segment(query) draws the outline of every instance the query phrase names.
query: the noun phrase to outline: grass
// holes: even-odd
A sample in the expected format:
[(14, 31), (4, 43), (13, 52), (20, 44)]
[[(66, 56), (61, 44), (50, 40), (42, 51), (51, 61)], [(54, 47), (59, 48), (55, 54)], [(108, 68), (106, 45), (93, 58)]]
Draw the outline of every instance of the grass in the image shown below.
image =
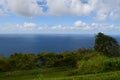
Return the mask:
[(10, 72), (0, 73), (0, 80), (40, 80), (44, 78), (44, 79), (49, 78), (53, 78), (57, 77), (55, 78), (65, 77), (69, 74), (69, 70), (71, 69), (63, 68), (43, 68), (41, 69), (30, 70), (20, 71), (16, 71)]
[[(120, 80), (120, 76), (118, 75), (120, 75), (120, 71), (114, 71), (114, 72), (100, 73), (94, 74), (90, 74), (77, 76), (65, 77), (57, 79), (55, 80)], [(47, 79), (46, 78), (46, 80), (47, 80)], [(48, 80), (49, 80), (49, 79), (48, 78)], [(51, 78), (51, 80), (52, 80), (52, 79)], [(54, 80), (54, 79), (53, 78), (53, 80)]]
[[(12, 72), (8, 72), (1, 74), (0, 75), (0, 80), (120, 80), (120, 76), (118, 75), (120, 75), (120, 71), (116, 71), (103, 73), (91, 74), (82, 75), (76, 76), (68, 76), (69, 72), (70, 71), (63, 71), (55, 70), (52, 72), (53, 69), (48, 69), (46, 70), (36, 70), (24, 71)], [(47, 71), (50, 73), (43, 73)]]

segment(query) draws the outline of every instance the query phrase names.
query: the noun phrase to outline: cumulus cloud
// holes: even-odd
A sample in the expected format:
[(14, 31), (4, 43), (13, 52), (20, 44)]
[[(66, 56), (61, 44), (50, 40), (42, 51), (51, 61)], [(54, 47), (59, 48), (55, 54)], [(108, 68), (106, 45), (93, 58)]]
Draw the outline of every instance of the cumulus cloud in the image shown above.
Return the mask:
[(0, 15), (2, 15), (2, 16), (6, 14), (4, 12), (1, 8), (0, 11)]
[(79, 20), (80, 21), (76, 21), (74, 24), (75, 27), (83, 27), (87, 25), (86, 23)]
[(8, 14), (5, 14), (8, 12), (6, 4), (6, 1), (4, 0), (0, 0), (0, 16), (4, 16)]
[(48, 14), (55, 15), (59, 15), (57, 16), (64, 15), (68, 15), (81, 16), (92, 15), (90, 14), (94, 13), (94, 16), (93, 16), (96, 21), (103, 21), (107, 19), (107, 18), (114, 19), (119, 19), (120, 17), (120, 0), (115, 0), (117, 1), (111, 0), (47, 0), (48, 12)]
[(96, 33), (100, 32), (113, 33), (113, 34), (119, 32), (120, 32), (120, 25), (115, 25), (105, 24), (91, 23), (89, 24), (79, 20), (75, 22), (74, 22), (73, 26), (69, 27), (73, 30), (78, 32), (82, 32), (81, 31), (85, 33)]
[(48, 10), (49, 13), (55, 15), (73, 15), (77, 16), (86, 15), (90, 14), (94, 9), (94, 6), (96, 2), (96, 0), (88, 0), (88, 2), (87, 3), (83, 3), (82, 0), (47, 0), (47, 5), (49, 9)]
[(70, 26), (64, 25), (51, 25), (53, 26), (47, 25), (43, 25), (41, 26), (35, 23), (30, 22), (26, 22), (22, 24), (5, 24), (0, 26), (0, 33), (79, 33), (79, 34), (83, 32), (84, 33), (88, 33), (92, 34), (100, 32), (112, 33), (112, 34), (120, 32), (120, 25), (115, 25), (105, 24), (101, 24), (93, 23), (89, 24), (79, 20), (75, 22)]
[(107, 18), (112, 19), (119, 19), (120, 17), (120, 15), (117, 14), (120, 14), (120, 0), (99, 0), (98, 3), (98, 5), (97, 5), (95, 10), (94, 11), (96, 14), (95, 18), (97, 19), (95, 20), (102, 21), (103, 21), (107, 19)]
[(42, 8), (38, 6), (40, 5), (37, 5), (37, 1), (35, 0), (7, 0), (8, 6), (10, 10), (14, 13), (18, 15), (29, 17), (31, 17), (42, 14)]
[(5, 24), (0, 26), (0, 33), (34, 33), (38, 30), (37, 25), (37, 24), (29, 22), (26, 22), (22, 24)]
[(38, 26), (34, 23), (26, 23), (26, 22), (22, 25), (25, 27), (33, 27), (31, 28)]
[(9, 12), (14, 13), (14, 14), (28, 17), (33, 17), (39, 15), (54, 15), (61, 16), (65, 15), (82, 16), (90, 16), (94, 13), (93, 17), (94, 17), (95, 20), (99, 21), (103, 21), (107, 19), (107, 18), (112, 19), (119, 19), (120, 17), (120, 0), (0, 0), (0, 15), (2, 15), (6, 13), (7, 14), (9, 14)]

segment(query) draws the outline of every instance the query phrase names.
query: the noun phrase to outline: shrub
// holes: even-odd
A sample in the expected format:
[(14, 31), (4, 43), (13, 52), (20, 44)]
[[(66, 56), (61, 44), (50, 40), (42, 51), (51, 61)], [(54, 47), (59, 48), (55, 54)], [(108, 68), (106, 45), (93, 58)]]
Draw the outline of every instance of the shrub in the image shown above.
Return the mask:
[(21, 70), (21, 69), (23, 70), (26, 69), (24, 70), (28, 69), (32, 69), (36, 67), (34, 60), (35, 60), (36, 56), (33, 54), (28, 54), (14, 53), (16, 54), (12, 54), (9, 59), (10, 66), (12, 70)]
[(10, 67), (9, 68), (9, 63), (7, 58), (0, 58), (0, 72), (7, 71), (8, 71)]
[(93, 50), (88, 48), (80, 48), (74, 52), (74, 56), (77, 60), (81, 60), (83, 57), (83, 56), (92, 52), (93, 52)]
[(104, 71), (111, 71), (116, 70), (120, 70), (120, 57), (116, 58), (110, 58), (105, 60), (104, 63)]
[(120, 70), (120, 57), (116, 58), (118, 57), (112, 58), (110, 58), (106, 56), (101, 53), (95, 52), (85, 55), (83, 59), (79, 61), (78, 62), (77, 67), (78, 65), (78, 70), (75, 71), (71, 74), (82, 74), (97, 73), (111, 71)]
[(39, 63), (39, 67), (49, 67), (53, 66), (54, 62), (57, 58), (57, 57), (56, 53), (50, 52), (43, 52), (37, 55), (37, 60)]
[(56, 67), (63, 67), (67, 66), (72, 67), (76, 67), (76, 62), (77, 62), (76, 58), (74, 54), (74, 52), (70, 51), (66, 51), (62, 53), (57, 55), (57, 59), (55, 60), (54, 65)]
[(94, 73), (102, 72), (103, 70), (103, 63), (106, 58), (107, 60), (107, 57), (103, 55), (101, 55), (101, 53), (100, 53), (95, 52), (91, 53), (87, 55), (86, 54), (82, 60), (78, 62), (78, 68), (81, 73), (81, 74)]

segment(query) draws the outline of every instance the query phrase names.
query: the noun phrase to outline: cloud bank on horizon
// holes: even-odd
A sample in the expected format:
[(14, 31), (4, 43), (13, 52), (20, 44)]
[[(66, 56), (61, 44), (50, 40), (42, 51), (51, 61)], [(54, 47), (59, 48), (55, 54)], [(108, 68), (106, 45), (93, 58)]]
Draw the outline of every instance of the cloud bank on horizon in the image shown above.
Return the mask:
[[(20, 18), (14, 18), (14, 22), (16, 20), (18, 21), (10, 24), (7, 23), (10, 21), (6, 21), (9, 19), (4, 20), (3, 24), (0, 25), (0, 33), (22, 33), (32, 33), (51, 32), (77, 32), (84, 32), (82, 33), (89, 32), (93, 32), (95, 33), (99, 31), (106, 32), (110, 32), (114, 33), (120, 32), (120, 0), (0, 0), (0, 14), (1, 22), (4, 16), (5, 18), (11, 16), (15, 17), (16, 16), (22, 17), (23, 18), (21, 19), (25, 19), (23, 23), (21, 23), (17, 20)], [(73, 17), (74, 19), (72, 23), (68, 21), (67, 25), (63, 24), (51, 25), (47, 25), (48, 22), (47, 21), (45, 25), (39, 25), (38, 22), (34, 22), (36, 18), (34, 17), (41, 18), (41, 16), (45, 16), (44, 20), (45, 19), (47, 19), (47, 16), (55, 16), (63, 18), (61, 19), (67, 18), (66, 16), (72, 17), (71, 20), (71, 22)], [(91, 21), (87, 21), (88, 17), (90, 17)], [(56, 21), (56, 18), (52, 18), (53, 21)], [(83, 17), (87, 20), (81, 21), (84, 19), (81, 17)], [(116, 26), (115, 20), (116, 21), (118, 22)], [(101, 23), (101, 24), (98, 22), (103, 22), (104, 24)], [(38, 20), (40, 20), (39, 18)], [(24, 20), (20, 20), (22, 21)], [(29, 19), (31, 20), (28, 20)]]

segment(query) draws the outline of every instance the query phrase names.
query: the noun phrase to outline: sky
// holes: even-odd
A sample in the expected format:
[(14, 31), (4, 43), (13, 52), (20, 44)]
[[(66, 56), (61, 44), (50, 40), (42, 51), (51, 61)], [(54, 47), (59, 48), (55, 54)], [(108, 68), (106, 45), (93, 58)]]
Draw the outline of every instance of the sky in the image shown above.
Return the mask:
[(120, 34), (120, 0), (0, 0), (0, 34), (24, 34), (22, 33), (31, 34), (51, 33), (70, 34), (95, 34), (99, 32), (103, 32), (107, 34)]

